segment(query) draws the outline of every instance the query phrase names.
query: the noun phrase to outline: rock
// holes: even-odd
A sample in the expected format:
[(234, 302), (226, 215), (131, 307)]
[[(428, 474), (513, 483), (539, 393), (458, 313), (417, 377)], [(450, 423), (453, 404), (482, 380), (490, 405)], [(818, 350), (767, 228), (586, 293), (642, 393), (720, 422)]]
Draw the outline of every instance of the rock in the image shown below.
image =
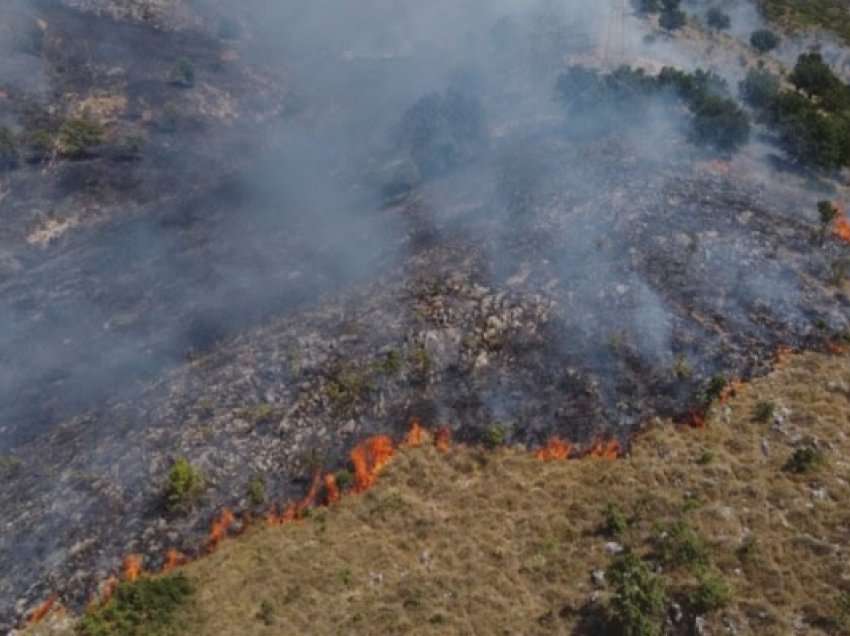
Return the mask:
[(604, 587), (606, 582), (605, 571), (597, 569), (592, 572), (591, 577), (594, 584), (598, 587)]
[(616, 542), (607, 542), (604, 547), (607, 553), (613, 555), (621, 554), (624, 550), (623, 546)]
[(700, 636), (706, 636), (710, 633), (706, 626), (705, 618), (701, 616), (695, 617), (694, 626), (694, 633)]
[(671, 616), (673, 623), (677, 624), (682, 621), (684, 616), (683, 611), (680, 604), (674, 601), (671, 605)]

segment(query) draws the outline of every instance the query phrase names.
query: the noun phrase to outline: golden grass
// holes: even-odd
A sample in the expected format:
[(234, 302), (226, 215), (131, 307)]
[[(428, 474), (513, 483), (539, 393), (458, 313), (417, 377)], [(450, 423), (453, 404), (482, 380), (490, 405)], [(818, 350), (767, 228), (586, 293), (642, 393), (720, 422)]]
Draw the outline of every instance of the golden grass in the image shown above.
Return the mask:
[[(430, 446), (400, 451), (372, 490), (316, 512), (307, 520), (279, 528), (259, 528), (224, 543), (215, 554), (188, 565), (184, 571), (198, 586), (194, 601), (184, 614), (196, 634), (576, 634), (583, 609), (594, 595), (604, 602), (607, 590), (596, 587), (590, 574), (611, 562), (601, 530), (608, 502), (616, 503), (633, 522), (619, 541), (650, 557), (661, 525), (683, 519), (706, 540), (713, 566), (734, 589), (730, 606), (706, 617), (710, 633), (724, 633), (732, 623), (740, 634), (791, 634), (803, 623), (810, 634), (829, 633), (841, 587), (850, 584), (848, 541), (850, 537), (850, 439), (850, 357), (803, 354), (712, 410), (706, 430), (683, 430), (661, 423), (639, 436), (626, 459), (615, 461), (592, 459), (542, 463), (522, 449), (483, 450), (459, 447), (443, 455)], [(810, 438), (826, 451), (827, 464), (813, 474), (793, 475), (782, 469), (794, 448)], [(685, 593), (696, 579), (688, 568), (666, 568), (662, 574), (674, 599)], [(790, 411), (781, 426), (753, 420), (752, 415), (761, 400)]]

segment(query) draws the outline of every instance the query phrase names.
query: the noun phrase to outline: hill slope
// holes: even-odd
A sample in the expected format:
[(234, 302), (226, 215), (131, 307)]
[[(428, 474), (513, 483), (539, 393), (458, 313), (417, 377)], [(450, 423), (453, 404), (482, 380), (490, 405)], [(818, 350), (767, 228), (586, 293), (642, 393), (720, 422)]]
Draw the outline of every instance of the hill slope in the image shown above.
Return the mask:
[[(373, 489), (312, 513), (308, 519), (279, 528), (258, 528), (225, 543), (212, 555), (182, 568), (195, 592), (162, 626), (142, 628), (138, 633), (247, 634), (505, 634), (600, 633), (613, 586), (603, 573), (621, 546), (634, 551), (655, 571), (667, 590), (664, 619), (673, 633), (735, 633), (742, 634), (839, 633), (849, 589), (850, 479), (848, 420), (850, 393), (850, 357), (806, 353), (780, 363), (777, 370), (711, 408), (705, 429), (686, 429), (659, 422), (636, 440), (627, 457), (616, 461), (590, 458), (543, 462), (519, 448), (483, 449), (456, 447), (443, 454), (430, 445), (398, 451)], [(38, 630), (63, 632), (59, 620)], [(92, 626), (104, 628), (110, 634), (108, 622), (93, 620)]]

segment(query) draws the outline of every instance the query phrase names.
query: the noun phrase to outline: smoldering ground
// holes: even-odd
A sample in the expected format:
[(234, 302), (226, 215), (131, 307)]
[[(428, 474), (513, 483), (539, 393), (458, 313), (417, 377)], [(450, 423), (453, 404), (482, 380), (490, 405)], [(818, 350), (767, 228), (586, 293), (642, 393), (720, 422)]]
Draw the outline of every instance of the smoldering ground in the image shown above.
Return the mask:
[[(605, 66), (609, 8), (594, 2), (298, 2), (202, 3), (177, 31), (111, 17), (109, 0), (81, 3), (105, 14), (80, 13), (49, 2), (31, 4), (45, 36), (26, 64), (41, 64), (48, 92), (0, 76), (13, 99), (0, 103), (5, 122), (25, 133), (37, 110), (51, 134), (74, 104), (88, 96), (126, 95), (127, 105), (109, 126), (116, 138), (141, 132), (145, 140), (136, 157), (117, 160), (110, 135), (81, 159), (28, 162), (2, 174), (2, 252), (13, 265), (0, 271), (2, 451), (10, 457), (0, 504), (7, 513), (0, 542), (0, 614), (5, 628), (53, 590), (79, 607), (127, 552), (141, 552), (154, 568), (167, 547), (195, 550), (214, 510), (225, 504), (247, 509), (246, 482), (262, 475), (270, 502), (300, 494), (315, 458), (337, 468), (351, 442), (371, 432), (398, 432), (412, 415), (451, 424), (458, 437), (477, 442), (498, 426), (508, 440), (538, 444), (554, 433), (581, 442), (607, 432), (621, 437), (653, 415), (675, 415), (692, 407), (711, 376), (760, 373), (779, 344), (814, 346), (846, 327), (846, 297), (829, 280), (845, 249), (834, 241), (812, 244), (814, 204), (823, 194), (777, 176), (752, 144), (734, 156), (692, 144), (690, 113), (669, 93), (595, 104), (578, 113), (558, 98), (557, 78), (573, 62)], [(646, 40), (651, 26), (627, 15), (620, 56), (696, 68), (700, 61), (668, 35)], [(185, 456), (208, 476), (205, 495), (183, 516), (166, 512), (162, 500), (163, 477), (176, 456)], [(68, 219), (75, 222), (46, 244), (29, 238)], [(174, 66), (181, 57), (190, 61), (194, 78), (174, 83)]]

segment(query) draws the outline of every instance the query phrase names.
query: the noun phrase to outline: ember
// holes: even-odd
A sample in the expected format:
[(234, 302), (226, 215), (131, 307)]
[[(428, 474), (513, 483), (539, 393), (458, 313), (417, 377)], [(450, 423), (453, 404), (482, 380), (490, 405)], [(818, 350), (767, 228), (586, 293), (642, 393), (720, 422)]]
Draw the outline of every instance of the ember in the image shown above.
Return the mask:
[(166, 554), (165, 560), (162, 567), (162, 572), (167, 573), (175, 569), (180, 566), (185, 565), (188, 561), (188, 557), (175, 549), (170, 549)]
[(327, 504), (333, 504), (338, 502), (341, 498), (341, 494), (334, 473), (327, 473), (324, 478), (324, 483), (325, 487)]
[(850, 243), (850, 223), (844, 215), (841, 215), (835, 222), (833, 228), (833, 234), (844, 242)]
[(414, 418), (411, 422), (410, 428), (404, 439), (403, 445), (409, 447), (416, 447), (420, 446), (425, 442), (426, 432), (422, 426), (418, 418)]
[(621, 454), (621, 446), (617, 440), (609, 440), (597, 439), (585, 453), (585, 456), (595, 458), (613, 460), (618, 458)]
[(541, 448), (535, 453), (535, 457), (539, 460), (544, 461), (564, 460), (569, 458), (572, 448), (571, 444), (555, 437), (549, 439), (545, 447)]

